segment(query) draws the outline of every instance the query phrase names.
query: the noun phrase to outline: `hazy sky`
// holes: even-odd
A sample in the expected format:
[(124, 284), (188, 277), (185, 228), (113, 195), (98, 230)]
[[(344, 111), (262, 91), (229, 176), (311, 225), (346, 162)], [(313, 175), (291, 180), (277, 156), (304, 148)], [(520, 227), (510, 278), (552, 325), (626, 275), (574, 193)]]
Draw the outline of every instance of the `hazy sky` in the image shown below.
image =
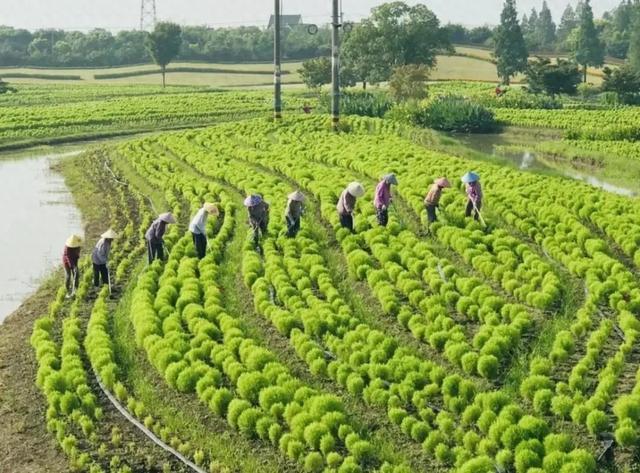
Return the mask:
[[(0, 24), (31, 29), (50, 27), (85, 30), (95, 27), (114, 29), (133, 29), (139, 24), (140, 0), (0, 0)], [(246, 24), (265, 25), (273, 8), (273, 0), (156, 0), (159, 19), (171, 20), (183, 24), (220, 26)], [(434, 10), (443, 22), (458, 22), (468, 25), (497, 24), (503, 0), (426, 0), (421, 1), (407, 0), (409, 4), (424, 3)], [(301, 13), (307, 23), (325, 23), (329, 21), (330, 0), (283, 0), (283, 13)], [(372, 7), (381, 4), (385, 0), (343, 0), (343, 9), (347, 18), (353, 20), (366, 16)], [(591, 0), (596, 16), (618, 4), (620, 0)], [(557, 20), (565, 7), (568, 0), (547, 0)], [(523, 13), (535, 6), (538, 10), (543, 0), (518, 0), (518, 6)], [(578, 0), (570, 0), (574, 5)]]

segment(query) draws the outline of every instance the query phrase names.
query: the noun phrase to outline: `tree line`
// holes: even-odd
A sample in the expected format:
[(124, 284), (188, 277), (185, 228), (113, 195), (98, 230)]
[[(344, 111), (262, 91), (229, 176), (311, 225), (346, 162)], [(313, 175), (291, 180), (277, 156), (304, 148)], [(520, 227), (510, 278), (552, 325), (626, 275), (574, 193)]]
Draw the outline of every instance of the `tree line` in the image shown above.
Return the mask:
[[(151, 58), (144, 44), (145, 31), (121, 31), (115, 34), (105, 30), (97, 29), (86, 33), (74, 31), (50, 30), (31, 31), (0, 26), (0, 64), (10, 66), (71, 67), (101, 67), (130, 65), (150, 62)], [(181, 45), (176, 60), (191, 61), (228, 62), (271, 61), (273, 52), (273, 30), (256, 27), (213, 28), (183, 25)], [(575, 8), (569, 4), (558, 22), (554, 19), (545, 0), (539, 10), (535, 8), (518, 19), (527, 50), (532, 53), (541, 52), (567, 54), (574, 50), (586, 1), (580, 1)], [(640, 27), (639, 0), (622, 0), (619, 5), (594, 22), (594, 28), (602, 44), (605, 55), (621, 59), (640, 54)], [(309, 34), (307, 26), (299, 25), (283, 29), (283, 51), (285, 59), (306, 59), (328, 55), (330, 50), (330, 28), (320, 27), (316, 35)], [(501, 27), (484, 26), (469, 28), (455, 24), (441, 26), (439, 32), (451, 44), (468, 44), (495, 48)]]
[[(111, 67), (147, 63), (152, 60), (144, 41), (148, 33), (141, 31), (121, 31), (115, 34), (103, 29), (97, 29), (86, 33), (74, 31), (50, 30), (40, 30), (33, 32), (22, 29), (0, 26), (0, 64), (7, 66), (69, 67)], [(195, 26), (183, 26), (179, 51), (176, 60), (218, 62), (265, 62), (273, 59), (273, 31), (257, 27), (212, 28)], [(282, 39), (285, 59), (297, 60), (329, 54), (330, 49), (330, 30), (326, 27), (319, 28), (316, 34), (309, 34), (307, 26), (300, 25), (282, 29)]]

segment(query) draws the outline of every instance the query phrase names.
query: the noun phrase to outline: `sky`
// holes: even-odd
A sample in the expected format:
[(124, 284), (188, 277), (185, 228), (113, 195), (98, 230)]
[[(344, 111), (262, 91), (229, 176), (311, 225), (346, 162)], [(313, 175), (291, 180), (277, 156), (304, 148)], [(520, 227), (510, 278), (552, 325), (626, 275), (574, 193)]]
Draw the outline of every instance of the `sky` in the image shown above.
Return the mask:
[[(0, 24), (30, 29), (49, 28), (88, 30), (97, 27), (113, 30), (134, 29), (139, 23), (141, 0), (0, 0)], [(158, 19), (192, 25), (231, 26), (244, 24), (265, 25), (273, 8), (274, 1), (269, 0), (156, 0)], [(408, 4), (424, 3), (436, 13), (443, 23), (454, 22), (470, 26), (498, 23), (503, 0), (407, 0)], [(331, 0), (283, 0), (283, 14), (302, 14), (306, 23), (324, 24), (329, 21)], [(371, 8), (384, 2), (384, 0), (342, 0), (345, 17), (353, 21), (368, 15)], [(592, 5), (597, 16), (619, 4), (620, 0), (592, 0)], [(569, 0), (547, 0), (557, 22)], [(518, 0), (518, 7), (522, 13), (530, 11), (532, 7), (539, 8), (543, 0)], [(570, 0), (574, 5), (578, 0)]]

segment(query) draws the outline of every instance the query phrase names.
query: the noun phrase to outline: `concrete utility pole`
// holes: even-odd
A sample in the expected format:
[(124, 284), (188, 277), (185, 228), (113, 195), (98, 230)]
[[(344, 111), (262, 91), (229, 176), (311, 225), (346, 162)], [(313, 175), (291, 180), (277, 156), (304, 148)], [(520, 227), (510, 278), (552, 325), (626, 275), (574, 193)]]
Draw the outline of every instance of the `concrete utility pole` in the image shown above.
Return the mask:
[(281, 79), (281, 9), (280, 0), (275, 0), (274, 31), (274, 119), (277, 120), (281, 119), (282, 115)]
[(339, 51), (340, 43), (339, 30), (342, 25), (340, 21), (341, 14), (339, 6), (339, 0), (332, 0), (332, 126), (335, 132), (339, 129), (340, 111), (340, 85), (339, 78), (340, 56)]

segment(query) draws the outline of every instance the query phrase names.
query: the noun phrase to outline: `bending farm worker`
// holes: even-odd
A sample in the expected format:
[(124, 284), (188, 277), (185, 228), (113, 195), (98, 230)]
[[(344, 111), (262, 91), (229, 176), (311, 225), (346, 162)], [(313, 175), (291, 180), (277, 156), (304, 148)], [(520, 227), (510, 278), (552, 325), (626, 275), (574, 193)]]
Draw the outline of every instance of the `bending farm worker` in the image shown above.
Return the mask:
[(358, 182), (351, 182), (340, 196), (336, 207), (340, 219), (340, 223), (343, 228), (347, 228), (352, 232), (354, 232), (353, 219), (353, 213), (355, 209), (357, 198), (362, 197), (365, 192), (364, 187)]
[(392, 202), (391, 187), (393, 185), (399, 185), (395, 174), (391, 173), (384, 176), (377, 186), (375, 191), (374, 204), (376, 211), (377, 220), (381, 226), (386, 226), (388, 223), (388, 208)]
[(117, 238), (117, 234), (111, 229), (102, 234), (92, 252), (93, 274), (94, 287), (100, 287), (100, 281), (102, 285), (108, 285), (110, 282), (108, 268), (107, 266), (112, 243), (115, 238)]
[(247, 207), (249, 219), (249, 224), (253, 231), (254, 244), (257, 246), (261, 236), (265, 236), (267, 234), (269, 219), (269, 214), (270, 208), (268, 203), (263, 199), (261, 195), (254, 194), (247, 197), (244, 202), (245, 207)]
[(465, 185), (468, 200), (464, 216), (469, 217), (473, 215), (475, 220), (479, 220), (480, 216), (479, 213), (482, 207), (482, 202), (483, 196), (482, 187), (480, 183), (480, 176), (474, 172), (469, 172), (462, 177), (462, 181)]
[(66, 240), (63, 252), (62, 260), (65, 273), (65, 284), (67, 292), (67, 297), (71, 297), (75, 292), (79, 283), (79, 276), (78, 263), (80, 255), (80, 247), (82, 243), (82, 238), (77, 235), (72, 235)]
[(145, 234), (145, 237), (147, 241), (148, 253), (148, 259), (150, 265), (156, 258), (164, 260), (164, 242), (163, 237), (166, 231), (167, 225), (177, 223), (171, 212), (160, 214), (158, 217), (151, 225)]
[(301, 217), (304, 211), (304, 204), (305, 196), (298, 189), (296, 191), (288, 195), (288, 201), (285, 213), (285, 217), (287, 228), (287, 237), (294, 238), (300, 230), (300, 223)]
[(198, 211), (191, 221), (189, 226), (189, 230), (192, 234), (194, 244), (197, 256), (199, 259), (203, 259), (206, 253), (207, 245), (206, 224), (209, 215), (219, 215), (218, 207), (212, 203), (205, 203), (202, 208), (198, 210)]
[(436, 179), (425, 197), (424, 204), (426, 209), (428, 222), (430, 224), (437, 220), (436, 209), (439, 208), (439, 203), (443, 190), (452, 186), (445, 177), (441, 177)]

